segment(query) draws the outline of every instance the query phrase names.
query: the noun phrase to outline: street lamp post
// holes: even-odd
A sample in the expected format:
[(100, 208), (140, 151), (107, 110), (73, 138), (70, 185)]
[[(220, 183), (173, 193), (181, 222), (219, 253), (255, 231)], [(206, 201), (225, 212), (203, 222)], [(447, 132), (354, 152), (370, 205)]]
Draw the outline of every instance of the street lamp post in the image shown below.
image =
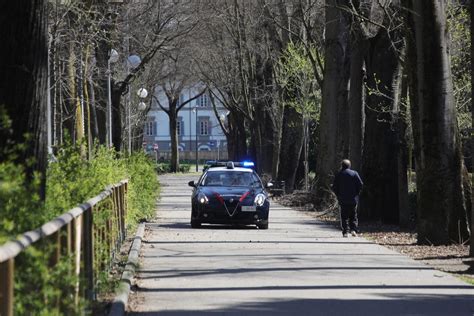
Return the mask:
[[(127, 94), (127, 100), (128, 132), (128, 153), (131, 154), (132, 148), (131, 149), (132, 144), (131, 137), (132, 136), (131, 129), (131, 107), (130, 92), (130, 88)], [(137, 55), (132, 55), (128, 56), (126, 64), (127, 72), (128, 74), (130, 71), (130, 69), (134, 69), (138, 67), (141, 63), (141, 58)], [(148, 94), (146, 90), (142, 88), (140, 89), (139, 89), (137, 93), (140, 98), (140, 91), (144, 90), (146, 92), (146, 96)]]
[[(139, 97), (140, 101), (138, 108), (141, 112), (142, 111), (146, 109), (146, 105), (143, 101), (148, 95), (148, 91), (144, 88), (139, 88), (137, 92), (137, 96)], [(128, 112), (128, 148), (129, 154), (131, 154), (132, 144), (132, 136), (131, 129), (132, 131), (131, 116), (131, 107), (129, 103)]]
[(195, 148), (196, 158), (196, 172), (198, 172), (198, 134), (199, 130), (198, 125), (198, 106), (197, 106), (193, 109), (193, 113), (194, 111), (196, 115), (195, 118), (196, 131), (195, 140)]

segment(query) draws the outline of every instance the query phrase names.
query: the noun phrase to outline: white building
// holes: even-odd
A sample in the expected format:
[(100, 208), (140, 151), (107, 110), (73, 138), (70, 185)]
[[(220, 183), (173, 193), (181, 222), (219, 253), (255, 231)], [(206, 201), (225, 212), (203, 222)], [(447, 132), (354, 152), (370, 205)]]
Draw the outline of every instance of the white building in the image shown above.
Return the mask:
[[(221, 128), (207, 93), (206, 93), (185, 105), (178, 113), (177, 123), (178, 141), (178, 149), (180, 152), (180, 159), (195, 159), (196, 145), (198, 149), (200, 159), (227, 159), (227, 140)], [(149, 153), (157, 148), (160, 157), (169, 158), (171, 146), (168, 115), (158, 106), (157, 102), (153, 99), (151, 108), (147, 116), (144, 131), (144, 146)], [(182, 90), (180, 97), (180, 103), (185, 102), (199, 93), (199, 89), (194, 88)], [(157, 91), (154, 95), (164, 107), (168, 107), (168, 101), (164, 94)], [(217, 109), (221, 120), (225, 120), (227, 110), (222, 106), (218, 104)]]

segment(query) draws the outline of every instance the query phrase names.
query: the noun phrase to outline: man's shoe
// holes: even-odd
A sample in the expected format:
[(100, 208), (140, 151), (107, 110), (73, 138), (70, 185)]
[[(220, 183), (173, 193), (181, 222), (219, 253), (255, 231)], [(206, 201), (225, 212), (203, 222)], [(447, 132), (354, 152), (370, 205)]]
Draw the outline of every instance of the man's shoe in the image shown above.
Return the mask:
[(346, 238), (348, 237), (348, 234), (347, 233), (343, 233), (343, 237)]
[(351, 231), (351, 235), (354, 237), (357, 237), (357, 235), (356, 231)]

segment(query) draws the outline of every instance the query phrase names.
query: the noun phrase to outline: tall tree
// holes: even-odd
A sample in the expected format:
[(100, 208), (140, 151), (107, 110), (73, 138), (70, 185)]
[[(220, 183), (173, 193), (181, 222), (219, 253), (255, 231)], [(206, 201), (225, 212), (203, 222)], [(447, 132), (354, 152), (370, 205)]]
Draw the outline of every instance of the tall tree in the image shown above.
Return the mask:
[(398, 224), (399, 218), (399, 173), (406, 173), (406, 169), (402, 163), (399, 167), (400, 141), (400, 134), (404, 135), (404, 131), (400, 131), (400, 96), (402, 77), (402, 63), (404, 44), (401, 31), (393, 25), (399, 18), (399, 7), (384, 1), (370, 4), (368, 17), (372, 23), (378, 23), (379, 27), (366, 27), (365, 37), (368, 44), (366, 58), (367, 77), (366, 82), (367, 89), (364, 146), (362, 168), (365, 189), (361, 199), (361, 214), (390, 223)]
[(326, 23), (325, 58), (324, 67), (324, 80), (322, 90), (322, 100), (320, 120), (319, 141), (317, 160), (316, 173), (318, 178), (317, 189), (317, 197), (322, 201), (326, 201), (330, 194), (330, 186), (333, 174), (336, 170), (338, 161), (342, 156), (338, 149), (338, 141), (340, 140), (338, 135), (339, 125), (347, 123), (339, 121), (339, 112), (346, 109), (347, 101), (347, 92), (348, 80), (346, 73), (345, 66), (347, 66), (349, 30), (347, 17), (341, 7), (347, 7), (349, 1), (339, 0), (327, 0), (325, 12)]
[(18, 162), (27, 166), (28, 174), (32, 177), (35, 171), (39, 172), (43, 180), (43, 185), (40, 193), (44, 198), (44, 182), (47, 163), (46, 115), (47, 111), (47, 71), (48, 49), (47, 24), (48, 19), (47, 8), (47, 0), (22, 0), (20, 1), (3, 1), (0, 5), (0, 36), (4, 48), (0, 50), (0, 162), (9, 159), (9, 153), (5, 149), (14, 144), (24, 144), (24, 152), (16, 158)]
[(206, 89), (202, 89), (192, 97), (183, 102), (180, 102), (180, 95), (184, 88), (187, 88), (184, 81), (175, 80), (177, 77), (173, 77), (172, 81), (159, 86), (166, 96), (167, 102), (167, 106), (161, 103), (158, 98), (154, 97), (158, 105), (169, 117), (169, 130), (171, 141), (171, 159), (170, 164), (171, 172), (179, 172), (179, 160), (178, 143), (177, 120), (179, 111), (187, 104), (198, 98), (205, 93)]
[[(322, 86), (323, 58), (321, 53), (323, 49), (324, 20), (321, 12), (324, 8), (324, 2), (320, 0), (313, 0), (309, 1), (295, 1), (287, 5), (287, 18), (281, 19), (285, 12), (280, 9), (271, 22), (281, 28), (289, 36), (290, 41), (280, 59), (280, 66), (277, 73), (277, 81), (281, 85), (280, 102), (285, 104), (283, 135), (281, 143), (280, 157), (279, 180), (284, 180), (287, 192), (291, 192), (304, 176), (307, 181), (310, 165), (314, 168), (314, 161), (308, 161), (308, 147), (310, 135), (307, 127), (309, 123), (318, 120), (320, 105), (320, 91)], [(302, 172), (297, 172), (298, 168)]]
[[(113, 88), (112, 105), (114, 110), (113, 121), (113, 143), (116, 149), (121, 149), (124, 139), (123, 134), (127, 120), (129, 110), (122, 101), (122, 97), (128, 94), (133, 83), (144, 73), (145, 69), (155, 64), (155, 60), (165, 58), (168, 53), (178, 47), (182, 48), (188, 41), (190, 34), (199, 22), (195, 13), (195, 7), (193, 1), (182, 1), (176, 2), (164, 0), (130, 2), (123, 7), (123, 13), (119, 19), (118, 36), (122, 43), (116, 41), (116, 47), (123, 47), (123, 60), (128, 60), (118, 66), (117, 77), (123, 78), (113, 82)], [(134, 54), (140, 56), (140, 61), (136, 66), (128, 62), (129, 56)], [(156, 70), (155, 82), (160, 82), (163, 78), (162, 73)]]
[(268, 55), (271, 51), (266, 40), (265, 32), (262, 32), (263, 26), (262, 12), (265, 7), (261, 4), (236, 0), (218, 2), (208, 2), (207, 13), (212, 19), (204, 19), (206, 27), (202, 37), (208, 52), (199, 61), (201, 72), (205, 82), (210, 82), (212, 87), (211, 92), (215, 98), (220, 100), (230, 113), (227, 127), (228, 143), (233, 149), (234, 158), (245, 156), (256, 161), (256, 167), (259, 172), (263, 170), (271, 171), (272, 155), (263, 153), (269, 148), (269, 139), (265, 136), (272, 135), (272, 124), (266, 131), (262, 126), (270, 122), (267, 110), (268, 104), (273, 104), (272, 91), (272, 73)]
[(355, 1), (353, 10), (357, 13), (353, 15), (353, 27), (351, 28), (350, 37), (351, 54), (350, 61), (350, 71), (349, 108), (349, 155), (352, 167), (358, 170), (362, 167), (362, 157), (363, 139), (364, 121), (365, 117), (364, 112), (365, 97), (364, 78), (366, 73), (364, 60), (367, 50), (367, 41), (366, 26), (363, 20), (358, 18), (360, 9), (360, 1)]
[[(474, 146), (474, 87), (474, 21), (474, 1), (471, 1), (469, 9), (470, 13), (470, 35), (471, 49), (470, 53), (471, 61), (471, 67), (470, 71), (471, 81), (471, 125), (472, 130), (471, 135), (471, 151)], [(470, 243), (470, 256), (474, 258), (474, 236), (473, 238), (474, 232), (474, 202), (472, 202), (471, 205), (471, 223), (470, 230), (471, 234)], [(471, 155), (472, 162), (472, 166), (474, 166), (474, 155)], [(474, 201), (474, 192), (471, 192), (471, 197), (472, 201)], [(472, 185), (472, 189), (474, 190), (474, 185)], [(472, 174), (471, 179), (474, 177)]]
[(433, 1), (413, 1), (413, 14), (415, 34), (416, 58), (417, 112), (413, 119), (418, 119), (417, 125), (419, 134), (413, 136), (418, 138), (419, 154), (417, 167), (418, 211), (417, 215), (418, 225), (418, 242), (424, 244), (428, 243), (437, 244), (447, 244), (454, 240), (467, 239), (467, 222), (463, 192), (462, 175), (462, 163), (453, 92), (453, 87), (449, 57), (449, 51), (448, 32), (446, 26), (446, 1), (431, 0)]

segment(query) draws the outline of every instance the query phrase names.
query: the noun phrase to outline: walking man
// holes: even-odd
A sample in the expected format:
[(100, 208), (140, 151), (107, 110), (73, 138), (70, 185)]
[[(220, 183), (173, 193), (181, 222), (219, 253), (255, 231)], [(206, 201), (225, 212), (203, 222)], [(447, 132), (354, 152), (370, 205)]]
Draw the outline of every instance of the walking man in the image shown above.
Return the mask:
[(359, 195), (363, 185), (363, 183), (357, 171), (350, 169), (351, 163), (348, 159), (344, 159), (341, 163), (341, 170), (336, 174), (332, 188), (336, 195), (341, 209), (341, 225), (343, 237), (347, 237), (349, 230), (352, 236), (357, 236), (358, 229), (357, 206), (359, 199)]

